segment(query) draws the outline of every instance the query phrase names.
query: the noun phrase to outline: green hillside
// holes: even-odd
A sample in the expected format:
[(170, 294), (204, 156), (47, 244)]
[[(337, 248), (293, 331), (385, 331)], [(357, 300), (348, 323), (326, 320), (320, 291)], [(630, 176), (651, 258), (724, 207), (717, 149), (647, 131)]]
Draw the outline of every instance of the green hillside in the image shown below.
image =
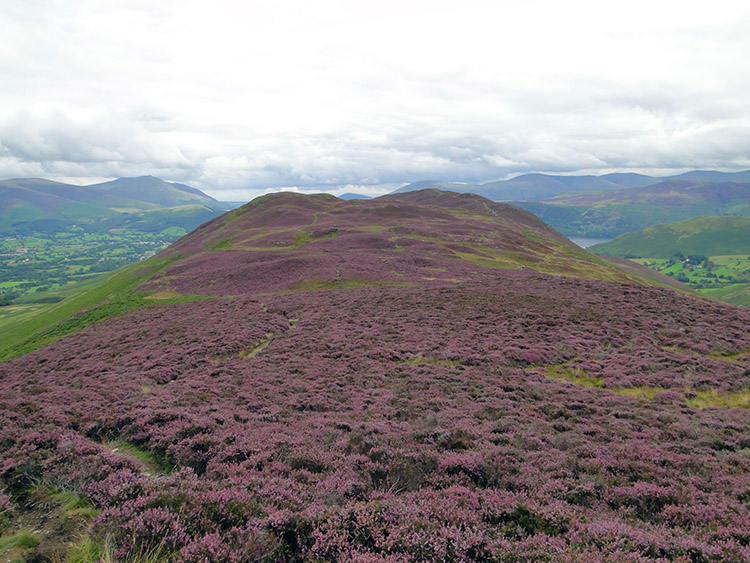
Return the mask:
[(684, 221), (655, 225), (633, 233), (624, 234), (607, 243), (595, 245), (588, 250), (594, 254), (614, 256), (640, 256), (654, 258), (669, 258), (678, 252), (685, 254), (722, 255), (750, 253), (750, 217), (700, 217)]
[(684, 283), (708, 297), (735, 305), (750, 306), (750, 217), (699, 217), (691, 220), (652, 226), (637, 232), (622, 235), (610, 242), (593, 246), (588, 249), (592, 253), (600, 255), (625, 257)]
[(102, 184), (78, 186), (38, 178), (5, 180), (0, 181), (0, 236), (31, 236), (41, 233), (54, 233), (67, 231), (73, 225), (82, 227), (89, 233), (105, 233), (117, 228), (138, 232), (152, 232), (161, 230), (167, 226), (179, 226), (189, 231), (206, 221), (228, 210), (228, 206), (193, 188), (179, 184), (174, 184), (149, 176), (137, 178), (125, 178)]

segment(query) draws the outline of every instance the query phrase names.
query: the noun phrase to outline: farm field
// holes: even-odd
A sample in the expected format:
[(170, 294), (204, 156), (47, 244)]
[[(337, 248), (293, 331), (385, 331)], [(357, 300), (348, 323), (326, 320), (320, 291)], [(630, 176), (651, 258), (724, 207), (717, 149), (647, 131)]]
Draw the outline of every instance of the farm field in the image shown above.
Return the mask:
[(70, 228), (65, 232), (18, 237), (7, 236), (0, 239), (0, 297), (5, 295), (6, 301), (20, 304), (53, 302), (60, 294), (50, 294), (56, 290), (69, 289), (80, 283), (134, 262), (147, 259), (186, 233), (185, 228), (171, 227), (155, 234), (127, 231), (107, 233), (87, 233), (81, 228)]
[(660, 272), (686, 284), (706, 296), (737, 305), (750, 306), (750, 256), (744, 255), (699, 256), (700, 260), (691, 260), (685, 257), (674, 257), (669, 259), (651, 258), (634, 258), (630, 260)]
[(596, 254), (626, 258), (666, 275), (709, 297), (736, 305), (750, 306), (750, 218), (732, 216), (714, 217), (708, 216), (677, 222), (660, 224), (635, 232), (622, 235), (609, 242), (592, 246), (590, 250)]

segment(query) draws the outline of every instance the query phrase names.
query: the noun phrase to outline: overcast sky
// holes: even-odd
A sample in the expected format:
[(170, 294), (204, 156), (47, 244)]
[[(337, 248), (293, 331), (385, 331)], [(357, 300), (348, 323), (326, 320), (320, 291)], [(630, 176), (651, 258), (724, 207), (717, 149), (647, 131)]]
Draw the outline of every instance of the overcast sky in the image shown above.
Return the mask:
[(631, 170), (659, 175), (699, 168), (732, 171), (750, 169), (750, 4), (746, 1), (666, 1), (426, 0), (249, 0), (2, 0), (0, 10), (0, 178), (37, 176), (83, 184), (118, 177), (150, 174), (195, 186), (220, 199), (245, 200), (270, 187), (381, 193), (408, 182), (426, 179), (486, 182), (526, 172), (599, 173)]

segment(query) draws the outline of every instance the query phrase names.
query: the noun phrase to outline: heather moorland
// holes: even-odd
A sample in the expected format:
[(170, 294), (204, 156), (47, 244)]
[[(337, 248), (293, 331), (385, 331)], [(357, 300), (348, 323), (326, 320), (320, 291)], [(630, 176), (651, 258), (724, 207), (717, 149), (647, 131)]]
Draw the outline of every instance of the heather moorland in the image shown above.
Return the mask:
[(364, 201), (286, 194), (263, 197), (208, 223), (142, 265), (125, 288), (10, 351), (0, 366), (0, 553), (26, 558), (131, 561), (747, 561), (750, 557), (750, 311), (664, 288), (589, 255), (525, 211), (476, 196), (425, 190)]

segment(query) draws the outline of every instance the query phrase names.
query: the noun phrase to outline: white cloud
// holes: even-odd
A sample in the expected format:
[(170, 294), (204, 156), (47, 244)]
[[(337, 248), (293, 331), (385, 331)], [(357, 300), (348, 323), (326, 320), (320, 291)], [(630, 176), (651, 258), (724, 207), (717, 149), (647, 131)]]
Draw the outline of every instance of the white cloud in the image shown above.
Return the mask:
[(266, 2), (174, 0), (67, 1), (11, 0), (0, 16), (0, 67), (5, 81), (0, 97), (0, 178), (30, 174), (82, 179), (151, 174), (195, 185), (223, 198), (221, 190), (324, 187), (393, 185), (427, 178), (479, 182), (527, 171), (552, 171), (746, 167), (750, 120), (749, 8), (745, 2), (717, 0), (708, 7), (704, 3), (635, 1), (618, 5), (585, 1), (424, 1), (364, 3), (339, 0)]

